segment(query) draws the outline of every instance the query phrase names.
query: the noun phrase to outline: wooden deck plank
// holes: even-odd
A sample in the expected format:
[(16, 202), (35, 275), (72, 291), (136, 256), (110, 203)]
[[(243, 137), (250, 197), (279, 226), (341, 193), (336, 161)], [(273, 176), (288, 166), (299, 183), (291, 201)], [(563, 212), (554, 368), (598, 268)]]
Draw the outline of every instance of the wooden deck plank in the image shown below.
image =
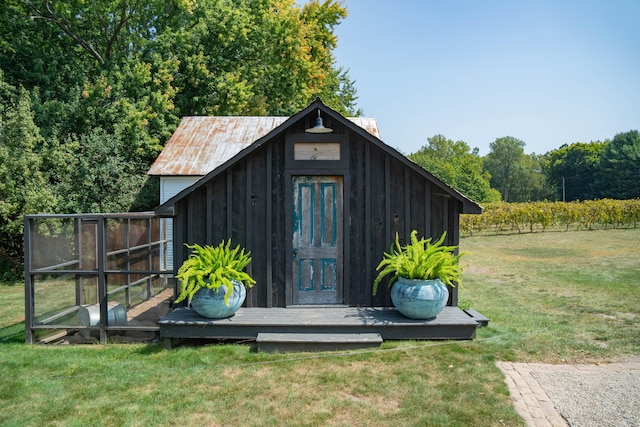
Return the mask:
[(258, 351), (277, 352), (323, 351), (350, 350), (375, 347), (379, 347), (383, 341), (381, 335), (377, 333), (352, 333), (348, 334), (336, 333), (326, 333), (322, 334), (314, 333), (259, 333), (256, 339), (256, 347)]
[(207, 319), (200, 316), (192, 310), (184, 308), (178, 308), (159, 320), (160, 336), (164, 338), (246, 339), (255, 339), (259, 333), (379, 333), (384, 340), (411, 339), (473, 339), (478, 322), (457, 307), (446, 307), (440, 315), (429, 321), (408, 319), (392, 308), (321, 307), (323, 308), (242, 308), (232, 317), (225, 319)]
[(476, 321), (477, 321), (479, 325), (483, 327), (488, 326), (489, 320), (489, 319), (474, 309), (473, 308), (469, 308), (464, 310), (465, 314), (466, 313)]

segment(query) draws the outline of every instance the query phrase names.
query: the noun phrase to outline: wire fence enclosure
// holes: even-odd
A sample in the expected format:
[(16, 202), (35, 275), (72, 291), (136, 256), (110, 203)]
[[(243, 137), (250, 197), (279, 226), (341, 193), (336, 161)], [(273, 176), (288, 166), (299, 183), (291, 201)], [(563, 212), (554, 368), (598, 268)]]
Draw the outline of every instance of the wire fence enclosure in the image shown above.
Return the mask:
[(98, 335), (101, 343), (107, 343), (109, 334), (115, 331), (157, 331), (154, 319), (137, 320), (129, 315), (131, 310), (168, 288), (173, 287), (172, 272), (167, 269), (167, 254), (171, 249), (167, 244), (165, 219), (157, 217), (150, 213), (127, 214), (27, 215), (24, 221), (25, 317), (26, 343), (34, 343), (41, 332), (55, 330), (77, 331), (87, 337)]

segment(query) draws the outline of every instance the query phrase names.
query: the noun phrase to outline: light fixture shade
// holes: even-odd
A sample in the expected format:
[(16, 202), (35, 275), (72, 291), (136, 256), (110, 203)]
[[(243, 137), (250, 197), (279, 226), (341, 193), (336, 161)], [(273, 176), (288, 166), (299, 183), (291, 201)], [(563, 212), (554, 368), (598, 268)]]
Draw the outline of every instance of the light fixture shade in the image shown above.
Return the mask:
[(324, 127), (322, 118), (321, 118), (320, 114), (320, 110), (318, 108), (318, 116), (316, 120), (315, 126), (311, 128), (305, 129), (305, 132), (318, 134), (329, 133), (333, 132), (333, 129)]

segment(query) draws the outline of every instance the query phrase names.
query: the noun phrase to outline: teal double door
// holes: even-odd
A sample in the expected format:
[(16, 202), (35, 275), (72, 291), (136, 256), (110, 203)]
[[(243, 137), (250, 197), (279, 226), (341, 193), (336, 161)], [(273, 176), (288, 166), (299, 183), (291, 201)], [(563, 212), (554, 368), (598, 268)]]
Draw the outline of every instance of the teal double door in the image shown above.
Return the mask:
[(292, 176), (292, 270), (292, 301), (293, 305), (316, 304), (340, 304), (344, 303), (343, 285), (343, 176)]

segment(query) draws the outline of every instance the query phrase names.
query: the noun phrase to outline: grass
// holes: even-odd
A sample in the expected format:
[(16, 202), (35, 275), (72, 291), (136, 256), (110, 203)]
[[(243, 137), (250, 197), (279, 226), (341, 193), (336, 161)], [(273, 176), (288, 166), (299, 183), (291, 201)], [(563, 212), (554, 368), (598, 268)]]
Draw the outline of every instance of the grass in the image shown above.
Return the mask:
[(639, 249), (640, 229), (555, 233), (463, 238), (461, 248), (469, 253), (461, 297), (491, 319), (489, 327), (478, 330), (478, 338), (471, 342), (385, 342), (381, 350), (366, 352), (274, 355), (253, 353), (244, 345), (185, 347), (167, 351), (156, 345), (120, 344), (78, 346), (24, 345), (22, 285), (0, 285), (0, 364), (4, 375), (0, 383), (0, 426), (83, 425), (233, 425), (436, 426), (469, 425), (479, 426), (524, 425), (512, 407), (502, 373), (495, 365), (496, 360), (555, 362), (610, 360), (624, 354), (640, 354), (639, 301), (640, 293)]
[(473, 237), (462, 239), (462, 248), (472, 253), (465, 274), (465, 288), (460, 295), (491, 320), (492, 326), (482, 334), (498, 334), (508, 339), (509, 344), (498, 353), (502, 359), (525, 361), (557, 362), (595, 361), (612, 358), (622, 354), (640, 354), (640, 308), (637, 304), (640, 294), (640, 229), (627, 230), (606, 230), (571, 232), (552, 232), (505, 236)]

